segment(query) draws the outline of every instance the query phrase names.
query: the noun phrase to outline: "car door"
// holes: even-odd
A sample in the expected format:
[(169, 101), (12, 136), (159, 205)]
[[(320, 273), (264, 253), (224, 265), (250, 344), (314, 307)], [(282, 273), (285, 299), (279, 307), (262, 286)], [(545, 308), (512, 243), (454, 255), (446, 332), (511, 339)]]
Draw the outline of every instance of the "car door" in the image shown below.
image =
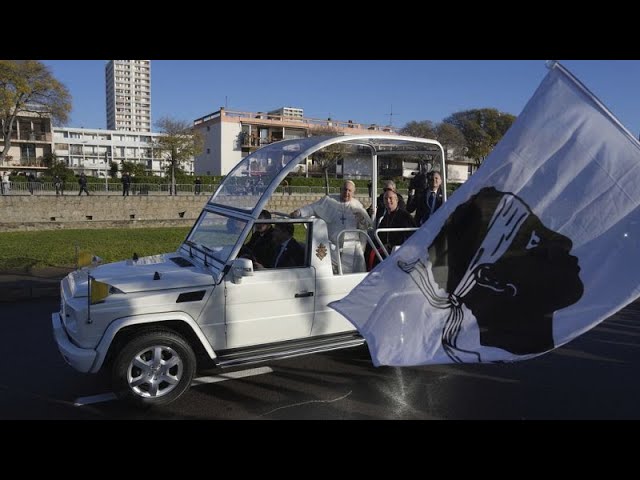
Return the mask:
[(267, 268), (253, 271), (253, 275), (243, 277), (241, 283), (233, 283), (231, 275), (227, 275), (224, 282), (225, 294), (225, 316), (227, 348), (234, 348), (310, 337), (314, 316), (315, 308), (316, 268), (311, 267), (307, 248), (304, 266), (289, 268)]

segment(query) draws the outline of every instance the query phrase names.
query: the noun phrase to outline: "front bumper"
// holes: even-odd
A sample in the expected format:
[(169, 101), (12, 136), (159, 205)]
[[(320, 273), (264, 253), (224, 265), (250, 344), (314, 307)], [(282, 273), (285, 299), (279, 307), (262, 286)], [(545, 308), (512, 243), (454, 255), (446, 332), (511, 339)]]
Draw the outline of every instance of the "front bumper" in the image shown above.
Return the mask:
[(97, 352), (92, 349), (86, 349), (78, 347), (72, 343), (61, 320), (59, 312), (54, 312), (51, 317), (54, 337), (59, 350), (66, 362), (75, 369), (84, 373), (89, 372), (96, 358)]

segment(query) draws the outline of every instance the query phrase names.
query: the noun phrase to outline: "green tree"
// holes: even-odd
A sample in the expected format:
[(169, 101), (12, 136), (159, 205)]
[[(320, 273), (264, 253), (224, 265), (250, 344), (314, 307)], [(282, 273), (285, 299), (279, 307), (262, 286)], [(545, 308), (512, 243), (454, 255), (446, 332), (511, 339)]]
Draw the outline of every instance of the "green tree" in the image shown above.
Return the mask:
[(143, 166), (135, 162), (131, 162), (123, 161), (121, 165), (121, 171), (122, 173), (126, 172), (130, 174), (130, 176), (138, 178), (141, 177), (146, 176), (146, 172)]
[[(320, 150), (313, 154), (313, 161), (323, 172), (325, 183), (325, 194), (329, 196), (329, 170), (333, 170), (335, 173), (337, 162), (338, 160), (343, 159), (345, 152), (345, 145), (341, 144), (334, 144)], [(338, 129), (328, 126), (319, 126), (309, 130), (309, 136), (322, 136), (333, 137), (341, 135), (343, 134)]]
[(42, 157), (42, 161), (45, 167), (50, 168), (57, 163), (58, 163), (59, 160), (56, 154), (52, 152), (47, 152), (49, 153), (45, 153)]
[(440, 142), (443, 147), (445, 154), (445, 160), (449, 161), (449, 152), (453, 151), (456, 156), (465, 155), (467, 147), (465, 138), (461, 131), (455, 126), (448, 123), (442, 122), (437, 125), (435, 138)]
[(488, 108), (482, 109), (475, 109), (457, 112), (444, 119), (444, 123), (450, 124), (458, 128), (463, 135), (465, 139), (467, 147), (467, 156), (475, 160), (476, 166), (480, 166), (486, 157), (493, 149), (513, 123), (516, 117), (512, 114), (501, 112), (496, 109)]
[(109, 168), (109, 176), (113, 179), (117, 178), (118, 170), (119, 172), (119, 167), (117, 163), (113, 162), (111, 162)]
[(65, 162), (61, 160), (56, 160), (49, 165), (45, 173), (45, 175), (52, 178), (57, 176), (61, 179), (66, 182), (75, 182), (75, 176), (73, 170), (68, 168)]
[(17, 117), (24, 114), (34, 114), (44, 117), (50, 117), (55, 124), (64, 124), (68, 120), (68, 116), (71, 110), (71, 96), (65, 86), (54, 78), (48, 67), (39, 61), (33, 60), (0, 60), (0, 132), (4, 139), (0, 156), (0, 164), (2, 164), (11, 146), (11, 136)]
[(170, 194), (176, 195), (176, 176), (177, 170), (182, 162), (186, 161), (198, 155), (202, 152), (204, 144), (204, 139), (200, 133), (194, 130), (191, 122), (173, 119), (169, 117), (163, 117), (155, 124), (161, 134), (156, 139), (156, 143), (153, 147), (161, 153), (169, 165), (171, 176)]
[(410, 121), (400, 130), (400, 134), (414, 137), (431, 139), (436, 138), (436, 132), (437, 130), (432, 121), (428, 120), (424, 120), (420, 121)]

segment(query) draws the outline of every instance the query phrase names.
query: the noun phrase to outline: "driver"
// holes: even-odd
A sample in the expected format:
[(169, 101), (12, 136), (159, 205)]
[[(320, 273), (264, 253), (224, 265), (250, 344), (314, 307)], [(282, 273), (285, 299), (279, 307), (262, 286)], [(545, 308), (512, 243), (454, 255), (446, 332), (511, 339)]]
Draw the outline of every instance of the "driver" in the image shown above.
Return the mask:
[[(254, 225), (252, 234), (248, 242), (244, 244), (240, 251), (239, 257), (251, 258), (254, 265), (254, 269), (272, 268), (277, 252), (272, 240), (273, 228), (272, 224), (261, 223)], [(271, 213), (267, 210), (262, 210), (258, 218), (261, 219), (272, 219)]]

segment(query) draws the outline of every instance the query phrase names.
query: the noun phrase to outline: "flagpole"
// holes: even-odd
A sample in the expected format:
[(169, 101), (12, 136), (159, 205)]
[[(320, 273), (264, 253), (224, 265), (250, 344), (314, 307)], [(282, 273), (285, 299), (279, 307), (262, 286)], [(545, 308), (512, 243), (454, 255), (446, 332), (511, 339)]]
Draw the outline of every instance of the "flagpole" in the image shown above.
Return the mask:
[(556, 60), (547, 60), (546, 65), (549, 70), (557, 69), (566, 75), (579, 89), (593, 100), (596, 104), (631, 140), (640, 148), (640, 142), (617, 118), (599, 99), (596, 95), (592, 92), (576, 77), (565, 67)]

